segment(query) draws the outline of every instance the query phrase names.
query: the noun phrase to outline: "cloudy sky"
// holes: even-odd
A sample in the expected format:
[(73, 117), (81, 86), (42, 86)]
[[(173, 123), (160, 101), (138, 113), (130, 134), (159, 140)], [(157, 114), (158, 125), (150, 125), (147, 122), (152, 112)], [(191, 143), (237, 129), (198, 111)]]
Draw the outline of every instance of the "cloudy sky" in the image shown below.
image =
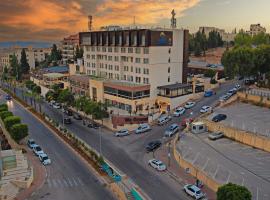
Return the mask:
[(137, 24), (153, 26), (169, 26), (170, 11), (174, 8), (176, 12), (177, 22), (177, 26), (190, 29), (191, 32), (197, 31), (199, 26), (216, 26), (230, 31), (234, 28), (248, 28), (249, 24), (254, 23), (260, 23), (269, 30), (270, 28), (270, 20), (269, 16), (270, 0), (254, 0), (250, 1), (244, 0), (0, 0), (0, 41), (16, 41), (20, 40), (43, 41), (57, 41), (70, 34), (87, 30), (87, 15), (92, 14), (95, 28), (106, 25), (115, 24), (128, 25), (133, 23), (134, 15)]

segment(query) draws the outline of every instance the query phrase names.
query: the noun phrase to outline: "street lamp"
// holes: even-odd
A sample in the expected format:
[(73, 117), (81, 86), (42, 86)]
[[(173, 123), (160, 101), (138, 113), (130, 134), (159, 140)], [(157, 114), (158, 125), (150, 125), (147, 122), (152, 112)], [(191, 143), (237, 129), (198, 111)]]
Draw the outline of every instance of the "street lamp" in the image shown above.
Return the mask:
[(171, 154), (170, 150), (171, 146), (171, 142), (169, 142), (168, 145), (168, 167), (170, 167), (171, 158)]

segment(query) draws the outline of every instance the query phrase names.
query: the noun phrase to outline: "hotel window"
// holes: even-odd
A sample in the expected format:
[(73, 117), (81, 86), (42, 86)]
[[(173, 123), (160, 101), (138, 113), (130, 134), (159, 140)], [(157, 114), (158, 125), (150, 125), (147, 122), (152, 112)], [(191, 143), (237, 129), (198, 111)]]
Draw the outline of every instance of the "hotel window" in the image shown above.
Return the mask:
[(144, 55), (145, 54), (149, 54), (149, 48), (143, 48)]
[(143, 78), (143, 83), (145, 84), (149, 84), (149, 79), (147, 78)]
[(170, 57), (168, 60), (168, 63), (172, 62), (171, 61)]
[(134, 34), (133, 39), (133, 45), (136, 46), (137, 44), (137, 36), (138, 35)]
[(145, 40), (146, 38), (144, 34), (143, 33), (141, 40), (141, 45), (144, 46), (145, 46)]
[(130, 57), (130, 62), (133, 63), (133, 57)]
[(170, 73), (170, 67), (168, 67), (168, 73)]
[(115, 74), (115, 79), (118, 80), (119, 80), (119, 74)]
[(133, 48), (128, 48), (128, 53), (133, 53)]
[(170, 75), (168, 78), (168, 82), (170, 82)]
[(141, 77), (136, 77), (136, 83), (140, 83), (141, 81)]
[(131, 66), (130, 69), (131, 72), (133, 72), (133, 66)]
[(145, 68), (144, 69), (144, 74), (149, 74), (149, 69)]
[(168, 52), (170, 55), (171, 51), (171, 48), (169, 48)]
[(141, 69), (137, 67), (136, 68), (136, 73), (140, 74), (141, 73)]
[(133, 82), (133, 76), (128, 76), (127, 79), (128, 81)]
[(112, 61), (112, 56), (108, 56), (108, 61)]
[(105, 69), (107, 69), (107, 64), (105, 64)]
[(140, 58), (136, 58), (135, 61), (135, 63), (140, 63)]
[(125, 53), (126, 51), (126, 50), (123, 46), (121, 49), (121, 53)]
[(143, 60), (144, 64), (148, 64), (149, 63), (149, 59), (148, 58), (144, 58)]
[(119, 48), (118, 47), (114, 47), (114, 52), (117, 52), (115, 53), (119, 52)]
[(109, 78), (112, 79), (113, 77), (113, 73), (109, 73)]
[(126, 80), (126, 75), (124, 75), (123, 78), (123, 80)]
[(108, 52), (112, 52), (112, 47), (109, 47), (108, 50)]
[(90, 46), (86, 46), (85, 50), (86, 48), (86, 51), (90, 51)]
[(95, 47), (91, 47), (91, 51), (94, 52), (95, 52)]
[(113, 66), (111, 65), (109, 65), (109, 70), (112, 70), (113, 68)]
[(119, 71), (119, 66), (117, 64), (115, 67), (115, 71)]
[[(95, 60), (93, 59), (95, 59), (95, 55), (91, 55), (91, 59)], [(89, 56), (90, 58), (90, 55)]]
[(138, 46), (135, 50), (136, 54), (140, 54), (141, 52), (141, 50)]
[(107, 55), (104, 55), (104, 60), (107, 60)]
[(87, 59), (90, 59), (90, 55), (88, 53), (86, 56)]
[(115, 56), (114, 59), (115, 61), (119, 61), (119, 57), (117, 56)]
[(100, 52), (100, 47), (97, 47), (97, 52)]
[(122, 45), (122, 35), (119, 35), (119, 45)]
[(126, 42), (125, 40), (127, 46), (128, 44), (129, 46), (129, 35), (126, 35)]
[(96, 75), (96, 71), (94, 70), (92, 70), (92, 75)]
[(124, 66), (124, 71), (128, 71), (129, 69), (129, 67), (128, 66)]
[(112, 43), (114, 46), (115, 42), (115, 36), (113, 34), (112, 39)]
[(92, 68), (95, 68), (95, 63), (92, 63)]
[(102, 52), (106, 52), (106, 47), (102, 47)]

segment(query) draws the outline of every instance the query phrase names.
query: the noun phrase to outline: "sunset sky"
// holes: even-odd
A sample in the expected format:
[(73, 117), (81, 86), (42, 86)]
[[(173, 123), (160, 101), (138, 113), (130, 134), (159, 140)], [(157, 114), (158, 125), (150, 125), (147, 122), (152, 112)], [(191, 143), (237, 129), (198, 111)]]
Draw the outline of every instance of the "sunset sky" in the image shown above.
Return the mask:
[(135, 16), (137, 24), (155, 26), (169, 27), (170, 12), (174, 8), (176, 12), (177, 22), (177, 26), (190, 29), (191, 32), (197, 31), (199, 26), (214, 26), (224, 28), (229, 31), (236, 27), (237, 29), (242, 28), (247, 29), (251, 23), (260, 23), (269, 30), (270, 28), (270, 19), (269, 15), (270, 1), (266, 0), (246, 1), (248, 0), (0, 0), (0, 41), (24, 41), (28, 40), (35, 41), (57, 41), (67, 35), (87, 30), (87, 15), (92, 14), (95, 28), (99, 28), (101, 26), (115, 24), (128, 25), (133, 23), (133, 17)]

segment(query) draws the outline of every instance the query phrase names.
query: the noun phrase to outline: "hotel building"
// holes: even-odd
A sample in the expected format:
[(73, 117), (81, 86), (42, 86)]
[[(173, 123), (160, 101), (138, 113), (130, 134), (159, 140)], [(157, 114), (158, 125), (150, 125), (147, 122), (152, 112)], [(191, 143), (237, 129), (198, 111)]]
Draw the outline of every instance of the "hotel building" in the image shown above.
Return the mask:
[(181, 84), (186, 83), (187, 77), (188, 47), (188, 30), (176, 29), (122, 29), (114, 26), (113, 30), (108, 29), (99, 31), (84, 32), (80, 33), (80, 43), (84, 48), (84, 64), (86, 74), (90, 76), (89, 91), (90, 98), (99, 101), (106, 103), (110, 106), (132, 113), (142, 112), (154, 107), (164, 108), (168, 110), (172, 109), (179, 105), (188, 95), (192, 93), (192, 86), (187, 84)]

